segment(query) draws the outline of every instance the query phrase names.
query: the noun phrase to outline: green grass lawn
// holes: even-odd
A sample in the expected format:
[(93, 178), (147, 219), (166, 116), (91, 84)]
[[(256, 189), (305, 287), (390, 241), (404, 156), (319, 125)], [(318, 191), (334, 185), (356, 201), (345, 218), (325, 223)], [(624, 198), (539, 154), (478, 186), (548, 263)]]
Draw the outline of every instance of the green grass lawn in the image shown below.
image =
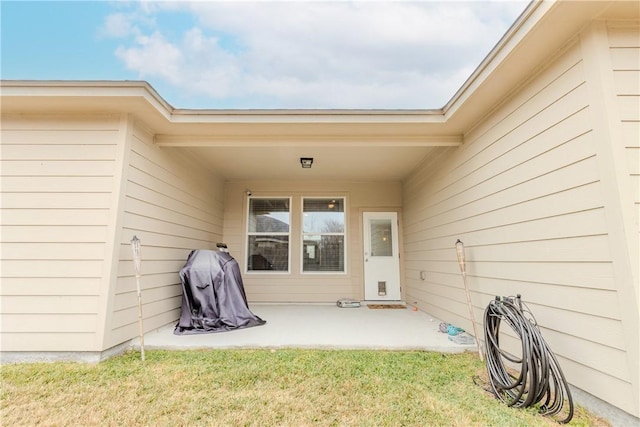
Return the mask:
[[(6, 426), (23, 425), (87, 426), (92, 425), (144, 426), (189, 425), (241, 426), (247, 425), (328, 426), (510, 426), (557, 425), (553, 420), (539, 415), (535, 411), (509, 408), (473, 382), (475, 376), (483, 376), (486, 369), (475, 354), (445, 354), (415, 351), (374, 351), (266, 350), (147, 351), (145, 362), (140, 361), (138, 352), (130, 352), (98, 364), (65, 363), (4, 365), (1, 369), (1, 424)], [(571, 425), (608, 425), (578, 407)]]

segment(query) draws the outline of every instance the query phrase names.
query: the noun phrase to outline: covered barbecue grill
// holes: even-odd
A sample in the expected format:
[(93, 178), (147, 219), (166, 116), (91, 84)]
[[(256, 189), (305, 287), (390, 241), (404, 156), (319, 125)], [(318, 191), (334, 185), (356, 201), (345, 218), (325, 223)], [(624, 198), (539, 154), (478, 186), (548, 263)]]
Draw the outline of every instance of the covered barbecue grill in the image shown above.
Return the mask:
[(267, 323), (249, 310), (238, 263), (228, 252), (224, 252), (208, 250), (194, 250), (189, 255), (185, 265), (180, 271), (183, 292), (181, 314), (173, 334), (180, 335), (219, 332), (262, 325)]

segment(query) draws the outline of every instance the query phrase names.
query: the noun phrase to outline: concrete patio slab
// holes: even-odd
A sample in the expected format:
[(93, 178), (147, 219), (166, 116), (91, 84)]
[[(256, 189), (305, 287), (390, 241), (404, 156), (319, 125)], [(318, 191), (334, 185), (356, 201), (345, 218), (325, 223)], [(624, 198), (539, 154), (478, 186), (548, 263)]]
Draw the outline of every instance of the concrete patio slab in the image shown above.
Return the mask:
[(421, 311), (414, 311), (410, 308), (404, 309), (371, 309), (364, 305), (358, 308), (341, 308), (331, 304), (322, 305), (314, 304), (252, 304), (250, 308), (253, 313), (267, 321), (265, 325), (226, 332), (195, 335), (173, 335), (174, 323), (145, 334), (145, 349), (196, 349), (200, 348), (219, 349), (242, 348), (303, 348), (326, 349), (370, 349), (421, 350), (454, 353), (466, 351), (476, 351), (476, 345), (463, 345), (452, 342), (447, 334), (439, 332), (439, 325), (441, 321)]

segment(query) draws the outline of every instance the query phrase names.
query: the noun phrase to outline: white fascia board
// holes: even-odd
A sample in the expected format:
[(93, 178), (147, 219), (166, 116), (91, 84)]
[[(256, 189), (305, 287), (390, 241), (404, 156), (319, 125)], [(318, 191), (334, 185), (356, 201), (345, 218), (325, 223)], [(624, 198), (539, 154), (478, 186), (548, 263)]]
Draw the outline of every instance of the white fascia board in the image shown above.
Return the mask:
[(441, 110), (316, 110), (293, 109), (289, 110), (175, 110), (171, 120), (176, 123), (440, 123), (444, 122), (444, 116)]
[[(76, 98), (78, 102), (78, 111), (83, 111), (85, 105), (79, 100), (84, 99), (88, 101), (93, 98), (131, 99), (142, 98), (170, 123), (190, 124), (219, 123), (441, 123), (445, 121), (442, 110), (435, 109), (425, 110), (318, 110), (296, 109), (268, 110), (261, 109), (251, 110), (215, 110), (175, 109), (157, 93), (149, 83), (141, 81), (58, 81), (5, 80), (0, 82), (0, 96), (7, 103), (12, 98), (48, 98), (55, 103), (55, 98), (66, 99)], [(127, 110), (127, 105), (122, 105), (123, 110)], [(20, 105), (26, 105), (22, 101)]]

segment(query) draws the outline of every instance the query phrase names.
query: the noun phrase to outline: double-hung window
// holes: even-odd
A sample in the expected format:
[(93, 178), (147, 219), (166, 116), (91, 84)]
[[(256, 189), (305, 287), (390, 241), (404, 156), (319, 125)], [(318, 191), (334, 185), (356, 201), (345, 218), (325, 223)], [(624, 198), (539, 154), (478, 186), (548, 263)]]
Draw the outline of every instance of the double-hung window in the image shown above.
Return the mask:
[(290, 219), (291, 218), (290, 207), (290, 198), (249, 198), (247, 271), (272, 271), (289, 272), (289, 265)]
[(345, 272), (345, 200), (341, 198), (303, 198), (303, 272)]

